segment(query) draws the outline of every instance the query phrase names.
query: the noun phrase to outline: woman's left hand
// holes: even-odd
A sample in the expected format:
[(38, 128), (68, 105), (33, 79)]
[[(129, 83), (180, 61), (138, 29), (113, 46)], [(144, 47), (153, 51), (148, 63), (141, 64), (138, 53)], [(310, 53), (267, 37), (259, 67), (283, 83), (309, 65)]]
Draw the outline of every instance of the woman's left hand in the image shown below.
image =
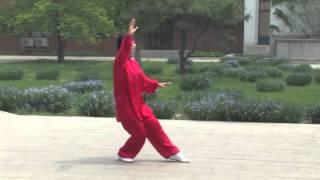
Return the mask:
[(164, 88), (169, 87), (167, 86), (173, 84), (170, 82), (161, 82), (163, 83), (159, 83), (159, 87)]

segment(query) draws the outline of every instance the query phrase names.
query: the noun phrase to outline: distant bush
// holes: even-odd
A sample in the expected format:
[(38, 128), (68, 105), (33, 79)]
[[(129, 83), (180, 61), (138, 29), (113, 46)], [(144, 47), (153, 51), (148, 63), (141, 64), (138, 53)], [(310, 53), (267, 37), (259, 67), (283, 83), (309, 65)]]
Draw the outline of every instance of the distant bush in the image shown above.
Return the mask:
[(202, 74), (195, 74), (186, 75), (182, 76), (180, 83), (180, 89), (181, 89), (185, 91), (197, 90), (201, 89), (205, 89), (210, 87), (211, 81), (212, 81), (209, 73), (204, 73)]
[(288, 63), (290, 61), (287, 59), (280, 59), (274, 58), (276, 59), (272, 58), (261, 58), (257, 60), (256, 60), (255, 64), (271, 65), (274, 66), (276, 65)]
[(178, 64), (179, 63), (179, 59), (177, 58), (169, 58), (167, 61), (168, 64)]
[(314, 75), (314, 78), (317, 83), (320, 83), (320, 70), (316, 70), (318, 71), (315, 71), (313, 75)]
[(152, 101), (157, 100), (155, 99), (159, 96), (158, 95), (157, 93), (154, 93), (150, 94), (145, 94), (143, 95), (144, 101)]
[(86, 71), (84, 71), (80, 73), (76, 79), (77, 81), (81, 81), (96, 80), (101, 80), (102, 78), (100, 73), (98, 72)]
[(241, 74), (242, 74), (244, 70), (241, 68), (226, 67), (222, 69), (220, 75), (224, 77), (237, 78), (239, 78)]
[(282, 103), (282, 107), (280, 113), (280, 117), (279, 115), (278, 121), (272, 121), (274, 122), (278, 122), (293, 123), (297, 123), (302, 121), (305, 116), (305, 109), (296, 104), (284, 103)]
[(101, 53), (93, 51), (88, 51), (83, 50), (79, 51), (71, 51), (73, 52), (68, 51), (65, 53), (67, 57), (68, 56), (103, 56), (103, 53)]
[(309, 113), (312, 121), (312, 123), (316, 124), (320, 124), (320, 104), (315, 104), (317, 105), (313, 105), (308, 111), (308, 115)]
[(22, 70), (18, 68), (0, 68), (0, 80), (21, 80), (23, 78), (24, 74), (23, 70)]
[(222, 58), (221, 57), (221, 62), (223, 63), (227, 61), (237, 61), (239, 64), (240, 65), (242, 66), (243, 64), (243, 66), (251, 64), (253, 64), (253, 62), (250, 58), (237, 56), (226, 56)]
[(212, 72), (219, 75), (223, 74), (223, 70), (226, 68), (231, 68), (231, 67), (228, 63), (228, 65), (221, 63), (217, 64), (213, 65), (215, 66), (210, 67), (211, 71)]
[(144, 69), (145, 73), (153, 75), (157, 74), (161, 74), (163, 70), (162, 69), (161, 67), (157, 66), (151, 66), (149, 67), (145, 67)]
[(279, 69), (285, 71), (293, 71), (293, 69), (294, 69), (296, 65), (292, 64), (280, 64), (276, 67)]
[(46, 71), (40, 71), (36, 73), (36, 80), (58, 80), (60, 75), (60, 71), (58, 70), (50, 70)]
[(194, 51), (191, 55), (191, 57), (220, 57), (224, 56), (224, 54), (220, 52), (204, 51)]
[(279, 78), (283, 76), (283, 73), (279, 70), (275, 68), (268, 68), (266, 69), (266, 73), (267, 73), (269, 77), (275, 78)]
[(16, 111), (21, 104), (22, 106), (22, 95), (21, 91), (14, 88), (8, 87), (0, 87), (0, 110), (10, 112), (16, 112)]
[(253, 122), (287, 122), (292, 123), (301, 121), (302, 119), (303, 110), (295, 106), (292, 106), (268, 99), (264, 100), (250, 100), (241, 98), (234, 96), (229, 95), (225, 93), (219, 93), (215, 94), (209, 93), (208, 95), (204, 95), (197, 99), (190, 101), (184, 105), (184, 112), (193, 120), (211, 120), (230, 121)]
[(45, 111), (53, 113), (59, 113), (68, 110), (70, 107), (70, 99), (71, 95), (69, 91), (67, 89), (55, 86), (49, 86), (51, 87), (37, 88), (29, 88), (25, 90), (24, 89), (23, 95), (25, 106), (24, 108), (30, 111)]
[(233, 56), (229, 57), (224, 57), (222, 58), (222, 62), (230, 60), (234, 60), (238, 61), (240, 65), (272, 65), (272, 66), (281, 64), (290, 62), (286, 59), (279, 59), (267, 58), (260, 56)]
[(211, 67), (207, 65), (203, 65), (199, 67), (196, 69), (197, 74), (198, 73), (205, 73), (211, 71)]
[(172, 119), (174, 117), (176, 109), (176, 103), (173, 101), (161, 101), (157, 100), (155, 101), (148, 101), (149, 106), (152, 108), (154, 113), (157, 118), (162, 119)]
[(113, 96), (111, 93), (104, 91), (98, 91), (85, 95), (81, 98), (75, 103), (75, 107), (76, 109), (80, 115), (98, 117), (110, 117), (114, 116), (114, 109)]
[(312, 76), (310, 74), (304, 73), (292, 73), (287, 77), (286, 81), (288, 85), (297, 86), (305, 86), (311, 83), (312, 79)]
[(294, 72), (303, 73), (308, 73), (312, 71), (312, 67), (310, 65), (306, 64), (299, 64), (301, 65), (296, 65), (293, 69)]
[(248, 68), (241, 72), (239, 76), (240, 76), (240, 80), (242, 81), (255, 82), (260, 79), (263, 79), (268, 77), (268, 75), (264, 69), (256, 67), (251, 67), (253, 68)]
[(239, 105), (238, 103), (238, 99), (239, 97), (235, 94), (230, 94), (222, 92), (218, 92), (220, 93), (212, 94), (214, 93), (209, 93), (201, 95), (197, 94), (196, 97), (192, 97), (192, 95), (189, 99), (189, 102), (185, 103), (184, 108), (184, 112), (193, 120), (203, 120), (207, 121), (209, 120), (226, 121), (231, 120), (231, 112), (235, 107)]
[(231, 65), (232, 64), (226, 63), (220, 63), (222, 64), (217, 64), (213, 66), (210, 67), (211, 70), (210, 71), (219, 76), (224, 77), (228, 77), (232, 78), (236, 77), (240, 77), (240, 75), (243, 70), (244, 69), (240, 67), (236, 68)]
[[(195, 73), (196, 71), (196, 69), (191, 65), (193, 65), (193, 61), (189, 59), (186, 61), (185, 68), (185, 72), (188, 73)], [(180, 66), (178, 64), (176, 71), (178, 74), (181, 74)]]
[(62, 87), (67, 89), (72, 92), (80, 93), (84, 93), (88, 92), (97, 91), (104, 89), (104, 82), (99, 80), (89, 80), (87, 81), (75, 81), (67, 83), (63, 85), (62, 86)]
[(230, 59), (231, 60), (226, 60), (222, 63), (227, 64), (233, 67), (234, 68), (238, 68), (240, 66), (239, 61)]
[(282, 81), (270, 79), (266, 79), (264, 80), (258, 81), (256, 86), (257, 90), (257, 91), (262, 92), (276, 92), (283, 91), (284, 89), (285, 84)]

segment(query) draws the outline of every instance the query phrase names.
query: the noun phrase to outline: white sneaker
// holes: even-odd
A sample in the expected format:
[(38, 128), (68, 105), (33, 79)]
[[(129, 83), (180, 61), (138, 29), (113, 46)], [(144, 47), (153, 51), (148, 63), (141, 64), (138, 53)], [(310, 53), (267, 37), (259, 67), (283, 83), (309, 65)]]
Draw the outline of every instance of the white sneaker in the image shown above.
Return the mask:
[(184, 163), (190, 163), (190, 160), (184, 156), (180, 151), (179, 153), (178, 153), (175, 155), (169, 157), (168, 159), (171, 160)]
[(118, 160), (126, 163), (130, 163), (134, 162), (134, 159), (130, 158), (125, 158), (118, 156)]

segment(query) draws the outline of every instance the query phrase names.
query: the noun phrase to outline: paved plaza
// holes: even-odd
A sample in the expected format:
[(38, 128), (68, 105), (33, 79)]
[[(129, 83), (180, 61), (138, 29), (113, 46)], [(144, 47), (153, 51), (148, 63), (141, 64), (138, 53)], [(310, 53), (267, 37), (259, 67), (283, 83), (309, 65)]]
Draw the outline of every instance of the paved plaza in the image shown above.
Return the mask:
[(171, 162), (163, 159), (152, 147), (148, 141), (144, 148), (137, 158), (135, 163), (127, 164), (117, 161), (116, 156), (118, 148), (124, 143), (128, 136), (119, 123), (113, 118), (56, 117), (30, 116), (21, 116), (0, 112), (0, 180), (314, 180), (320, 180), (320, 126), (305, 124), (276, 124), (252, 123), (204, 122), (176, 120), (164, 120), (160, 122), (175, 144), (179, 146), (182, 150), (193, 162), (187, 164)]

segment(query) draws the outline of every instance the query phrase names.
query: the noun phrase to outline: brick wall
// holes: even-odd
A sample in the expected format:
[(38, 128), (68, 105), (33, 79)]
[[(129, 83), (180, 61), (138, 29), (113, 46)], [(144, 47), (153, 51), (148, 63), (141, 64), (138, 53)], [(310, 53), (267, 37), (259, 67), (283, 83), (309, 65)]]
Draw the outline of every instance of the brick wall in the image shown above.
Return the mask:
[[(218, 51), (226, 53), (241, 53), (243, 48), (243, 25), (238, 25), (240, 26), (221, 29), (217, 28), (212, 28), (206, 33), (203, 36), (199, 41), (198, 46), (198, 50), (211, 51)], [(87, 51), (96, 52), (103, 55), (108, 56), (113, 56), (116, 52), (116, 47), (115, 38), (105, 38), (96, 44), (92, 44), (85, 42), (78, 42), (74, 40), (68, 40), (67, 42), (66, 51), (72, 52)], [(20, 48), (20, 39), (14, 38), (0, 38), (0, 54), (31, 54), (33, 52), (21, 51)], [(179, 31), (174, 27), (173, 36), (173, 50), (178, 50), (181, 45), (179, 37), (180, 37)], [(187, 49), (191, 49), (195, 38), (200, 31), (195, 31), (193, 32), (189, 32), (188, 35), (189, 41), (187, 41)], [(55, 53), (55, 43), (54, 38), (50, 40), (49, 50), (41, 52), (42, 55)], [(145, 45), (140, 44), (142, 48)], [(35, 52), (34, 54), (39, 54), (39, 52)]]

